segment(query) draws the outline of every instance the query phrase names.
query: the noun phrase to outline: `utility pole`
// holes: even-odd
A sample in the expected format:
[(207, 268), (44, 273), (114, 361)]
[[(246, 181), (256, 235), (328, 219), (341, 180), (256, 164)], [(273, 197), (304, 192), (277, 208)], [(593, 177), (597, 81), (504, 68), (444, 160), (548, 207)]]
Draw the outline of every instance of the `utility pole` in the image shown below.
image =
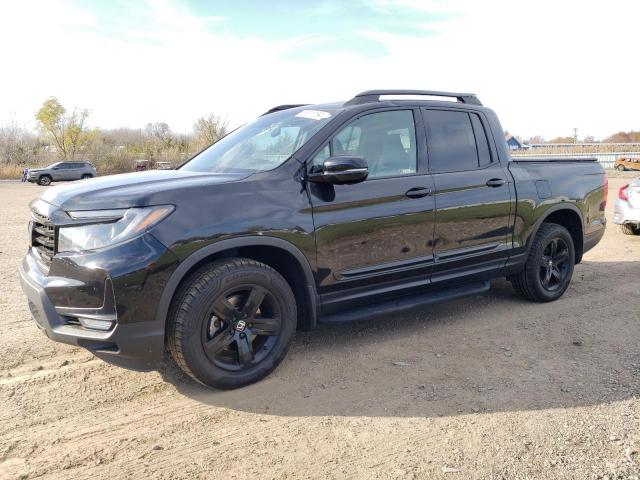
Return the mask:
[(574, 143), (577, 144), (578, 142), (578, 128), (576, 127), (573, 128), (574, 134)]

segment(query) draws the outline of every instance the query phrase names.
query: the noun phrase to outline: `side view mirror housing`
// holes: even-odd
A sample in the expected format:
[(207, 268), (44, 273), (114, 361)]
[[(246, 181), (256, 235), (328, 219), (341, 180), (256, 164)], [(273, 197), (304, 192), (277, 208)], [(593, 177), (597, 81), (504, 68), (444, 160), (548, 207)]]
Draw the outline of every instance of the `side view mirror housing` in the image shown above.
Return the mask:
[(322, 171), (309, 174), (307, 178), (309, 181), (317, 183), (325, 183), (338, 185), (359, 183), (365, 180), (368, 175), (368, 168), (366, 160), (362, 157), (354, 156), (333, 156), (324, 161)]

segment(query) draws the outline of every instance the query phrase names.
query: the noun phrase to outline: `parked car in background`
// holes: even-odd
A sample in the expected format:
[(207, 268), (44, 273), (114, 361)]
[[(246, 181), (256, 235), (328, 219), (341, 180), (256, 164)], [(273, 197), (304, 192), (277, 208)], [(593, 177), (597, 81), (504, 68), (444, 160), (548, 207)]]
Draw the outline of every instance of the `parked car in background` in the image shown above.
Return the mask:
[[(274, 107), (256, 120), (234, 131), (175, 170), (123, 174), (46, 190), (31, 205), (30, 244), (19, 270), (32, 315), (50, 339), (85, 347), (102, 359), (129, 368), (150, 369), (162, 359), (166, 348), (184, 372), (205, 385), (231, 389), (257, 381), (273, 370), (286, 355), (296, 329), (312, 329), (319, 323), (345, 322), (380, 315), (393, 316), (401, 310), (488, 291), (491, 278), (507, 277), (519, 295), (534, 302), (559, 300), (569, 286), (575, 265), (603, 238), (608, 179), (597, 160), (560, 157), (512, 159), (497, 116), (472, 94), (423, 91), (366, 91), (345, 102), (317, 105), (285, 105)], [(425, 98), (389, 100), (384, 95)]]
[(134, 161), (134, 170), (138, 172), (139, 171), (146, 171), (149, 167), (150, 161), (145, 159), (138, 159)]
[(173, 169), (173, 168), (170, 162), (156, 162), (155, 165), (155, 169), (160, 170), (169, 170)]
[(37, 183), (44, 186), (49, 185), (53, 182), (75, 180), (92, 178), (98, 176), (95, 167), (90, 163), (85, 161), (77, 162), (58, 162), (50, 165), (44, 168), (29, 169), (27, 175), (27, 181), (33, 183)]
[(615, 204), (614, 217), (614, 223), (619, 224), (622, 232), (627, 235), (640, 235), (640, 177), (629, 184), (623, 186), (619, 189), (618, 196)]
[(621, 157), (616, 160), (614, 168), (619, 171), (625, 171), (629, 170), (640, 171), (640, 158), (630, 157)]

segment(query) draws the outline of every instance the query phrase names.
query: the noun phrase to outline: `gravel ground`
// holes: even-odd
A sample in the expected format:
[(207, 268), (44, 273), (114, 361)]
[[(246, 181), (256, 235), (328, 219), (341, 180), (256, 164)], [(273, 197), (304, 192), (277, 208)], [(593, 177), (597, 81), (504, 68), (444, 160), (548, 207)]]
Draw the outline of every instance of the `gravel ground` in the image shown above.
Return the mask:
[[(496, 281), (487, 294), (373, 321), (326, 327), (298, 336), (289, 354), (277, 371), (264, 381), (235, 392), (210, 391), (193, 383), (168, 362), (160, 372), (137, 373), (104, 364), (83, 350), (49, 341), (30, 319), (15, 271), (27, 241), (27, 204), (43, 187), (6, 182), (0, 184), (0, 376), (0, 478), (223, 478), (305, 479), (309, 478), (424, 479), (638, 479), (640, 459), (640, 237), (625, 236), (611, 223), (603, 240), (576, 268), (573, 283), (563, 298), (552, 304), (536, 305), (517, 298), (506, 281)], [(614, 176), (610, 179), (609, 217), (622, 178)]]

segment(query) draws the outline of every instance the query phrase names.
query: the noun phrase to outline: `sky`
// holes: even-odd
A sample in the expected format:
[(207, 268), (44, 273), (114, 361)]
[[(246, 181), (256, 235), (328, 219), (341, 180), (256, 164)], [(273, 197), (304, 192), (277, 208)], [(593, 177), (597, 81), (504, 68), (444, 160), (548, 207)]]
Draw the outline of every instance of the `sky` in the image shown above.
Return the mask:
[(214, 112), (228, 119), (231, 128), (246, 122), (277, 104), (314, 103), (348, 100), (362, 90), (382, 88), (422, 89), (472, 92), (498, 113), (504, 128), (525, 138), (540, 134), (546, 138), (573, 135), (603, 137), (620, 130), (640, 130), (640, 68), (638, 60), (640, 1), (508, 0), (243, 0), (230, 1), (200, 0), (0, 0), (0, 126), (14, 120), (27, 128), (35, 127), (34, 114), (45, 99), (54, 95), (68, 108), (88, 108), (91, 125), (102, 128), (130, 127), (140, 128), (150, 122), (166, 122), (175, 132), (188, 132), (197, 118)]

